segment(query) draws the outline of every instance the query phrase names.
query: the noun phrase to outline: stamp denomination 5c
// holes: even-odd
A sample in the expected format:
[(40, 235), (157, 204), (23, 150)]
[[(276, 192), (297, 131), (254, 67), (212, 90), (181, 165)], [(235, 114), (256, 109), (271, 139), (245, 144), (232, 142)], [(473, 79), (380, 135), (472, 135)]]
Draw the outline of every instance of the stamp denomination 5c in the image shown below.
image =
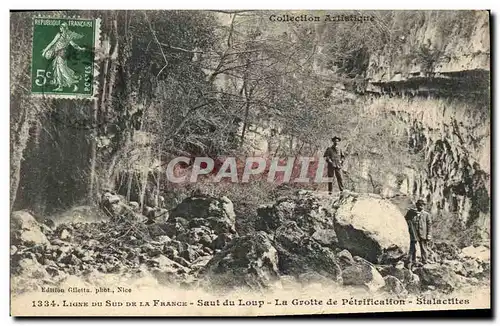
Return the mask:
[(31, 94), (50, 97), (77, 98), (92, 98), (96, 91), (95, 72), (94, 64), (95, 60), (95, 51), (99, 36), (99, 19), (51, 18), (42, 18), (36, 17), (33, 21), (32, 65), (31, 74)]

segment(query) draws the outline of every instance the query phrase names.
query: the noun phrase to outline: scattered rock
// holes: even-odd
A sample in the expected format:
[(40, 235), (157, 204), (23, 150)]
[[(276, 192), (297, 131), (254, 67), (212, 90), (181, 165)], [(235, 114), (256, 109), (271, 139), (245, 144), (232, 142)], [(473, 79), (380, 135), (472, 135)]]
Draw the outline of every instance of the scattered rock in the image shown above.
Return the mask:
[(128, 203), (130, 204), (129, 205), (134, 212), (139, 212), (140, 208), (140, 204), (138, 202), (132, 201)]
[(17, 211), (12, 213), (11, 218), (11, 243), (15, 245), (22, 244), (27, 246), (42, 245), (50, 243), (47, 238), (43, 232), (42, 232), (39, 224), (33, 216), (29, 212), (25, 211)]
[(256, 233), (244, 236), (234, 239), (231, 243), (213, 257), (204, 268), (203, 275), (207, 279), (215, 286), (224, 288), (246, 286), (252, 288), (267, 288), (277, 279), (279, 274), (278, 267), (278, 257), (276, 249), (273, 246), (271, 240), (267, 234), (263, 232)]
[(10, 223), (11, 229), (18, 230), (28, 230), (39, 227), (39, 224), (33, 216), (29, 212), (22, 210), (24, 211), (16, 211), (11, 214), (11, 221)]
[(362, 286), (366, 288), (370, 291), (376, 291), (382, 288), (385, 284), (384, 278), (380, 274), (374, 266), (369, 262), (360, 257), (354, 257), (355, 264), (346, 268), (347, 269), (342, 270), (342, 274), (343, 284), (345, 285)]
[(192, 245), (195, 244), (200, 244), (204, 246), (211, 246), (212, 242), (216, 239), (217, 235), (209, 228), (206, 226), (200, 226), (198, 227), (192, 228), (185, 231), (178, 235), (177, 238), (180, 241), (185, 242)]
[(160, 243), (167, 243), (171, 241), (171, 238), (166, 235), (160, 235), (162, 236), (157, 236), (156, 240)]
[(406, 253), (399, 247), (395, 245), (392, 245), (387, 248), (383, 249), (382, 254), (379, 256), (378, 261), (379, 264), (395, 264), (402, 260), (406, 258)]
[(453, 272), (460, 275), (467, 276), (467, 273), (464, 268), (464, 264), (462, 262), (455, 260), (451, 260), (445, 259), (440, 263), (445, 266), (449, 266)]
[(294, 221), (307, 235), (312, 236), (320, 243), (327, 246), (334, 246), (337, 242), (333, 221), (333, 200), (331, 196), (325, 197), (306, 191), (299, 191), (293, 196), (280, 199), (275, 203), (276, 204), (258, 207), (257, 211), (259, 218), (257, 221), (257, 229), (262, 230), (268, 233), (272, 233), (286, 222), (290, 221)]
[(50, 276), (46, 270), (45, 270), (44, 266), (37, 262), (36, 259), (24, 258), (19, 261), (17, 265), (17, 274), (22, 276), (26, 278), (41, 279), (48, 279)]
[(454, 273), (452, 267), (444, 265), (434, 264), (427, 264), (421, 267), (415, 268), (414, 273), (418, 275), (423, 286), (431, 286), (444, 292), (449, 293), (461, 285), (463, 278), (458, 275)]
[(402, 264), (390, 265), (380, 265), (376, 267), (379, 272), (383, 277), (390, 275), (395, 277), (399, 279), (405, 285), (407, 281), (412, 278), (411, 274), (413, 273), (408, 269), (401, 263)]
[(184, 258), (179, 256), (175, 256), (173, 260), (177, 263), (187, 268), (189, 268), (191, 264), (189, 264), (191, 263)]
[(463, 273), (457, 273), (459, 274), (468, 277), (478, 277), (482, 276), (484, 270), (482, 266), (478, 260), (474, 259), (465, 259), (462, 264), (463, 268)]
[(201, 256), (196, 259), (191, 265), (191, 269), (195, 271), (199, 271), (200, 270), (207, 265), (209, 261), (214, 257), (212, 256), (209, 255), (205, 256)]
[(152, 267), (157, 267), (161, 270), (166, 271), (170, 271), (176, 273), (178, 273), (179, 269), (183, 273), (187, 273), (188, 271), (185, 267), (168, 258), (163, 255), (158, 255), (158, 256), (147, 261), (147, 265), (148, 264)]
[(69, 240), (71, 238), (71, 234), (67, 229), (63, 229), (60, 234), (59, 237), (62, 240)]
[(431, 247), (429, 248), (431, 252), (435, 253), (435, 256), (439, 257), (439, 259), (456, 260), (460, 258), (459, 253), (460, 255), (460, 251), (457, 246), (447, 242), (433, 242)]
[(219, 199), (210, 197), (191, 197), (186, 199), (178, 205), (171, 211), (169, 220), (173, 217), (181, 217), (187, 220), (198, 218), (203, 224), (196, 225), (198, 226), (204, 225), (210, 227), (216, 234), (225, 233), (235, 233), (235, 216), (233, 204), (228, 198), (224, 196)]
[(54, 229), (56, 227), (55, 223), (52, 219), (48, 218), (47, 218), (43, 220), (43, 224), (49, 228), (50, 229)]
[(155, 209), (153, 207), (145, 206), (144, 205), (143, 214), (143, 215), (147, 217), (149, 221), (155, 222), (154, 221), (155, 217)]
[(228, 233), (221, 233), (213, 241), (211, 245), (211, 248), (214, 250), (222, 249), (228, 245), (232, 240), (234, 236)]
[(460, 256), (462, 257), (466, 257), (476, 259), (482, 262), (489, 262), (490, 260), (490, 249), (485, 246), (481, 245), (476, 247), (472, 246), (466, 247), (461, 250)]
[(122, 199), (122, 197), (118, 195), (114, 194), (110, 192), (107, 192), (103, 194), (102, 202), (105, 204), (114, 204), (120, 202)]
[(329, 247), (332, 248), (336, 247), (338, 244), (338, 240), (335, 232), (334, 229), (328, 229), (326, 230), (319, 230), (315, 231), (312, 235), (312, 238), (323, 246)]
[(276, 231), (275, 238), (275, 246), (278, 252), (279, 262), (279, 269), (281, 273), (291, 275), (298, 275), (308, 272), (312, 272), (327, 276), (331, 279), (336, 280), (340, 278), (341, 271), (333, 251), (331, 249), (322, 246), (305, 233), (294, 221), (287, 221)]
[(62, 263), (69, 265), (78, 265), (81, 263), (80, 259), (78, 259), (75, 255), (71, 254), (71, 255), (64, 256), (60, 261)]
[(189, 262), (193, 262), (198, 258), (201, 256), (193, 247), (189, 246), (184, 250), (180, 252), (179, 256), (185, 259)]
[(161, 224), (163, 229), (165, 230), (167, 236), (171, 238), (173, 238), (187, 230), (189, 222), (185, 219), (181, 217), (174, 217), (169, 219), (166, 223), (162, 224)]
[(309, 271), (309, 272), (302, 273), (297, 276), (297, 280), (304, 285), (319, 284), (325, 285), (332, 282), (333, 281), (329, 278), (319, 273)]
[(350, 252), (349, 251), (344, 249), (345, 250), (343, 250), (337, 254), (337, 260), (341, 268), (344, 269), (347, 267), (351, 266), (355, 263), (353, 258)]
[(173, 260), (173, 259), (179, 255), (178, 250), (171, 246), (166, 245), (164, 249), (164, 253), (168, 258)]
[(419, 293), (421, 290), (421, 284), (419, 276), (411, 272), (410, 272), (404, 282), (405, 287), (408, 292), (411, 293)]
[(106, 214), (111, 217), (115, 217), (120, 216), (126, 212), (128, 206), (124, 197), (119, 195), (114, 194), (109, 192), (107, 192), (102, 195), (101, 202), (101, 206)]
[(388, 292), (396, 295), (399, 297), (405, 297), (408, 293), (401, 281), (397, 278), (393, 276), (389, 275), (388, 275), (384, 277), (385, 285), (383, 289)]
[(164, 224), (158, 223), (154, 223), (147, 225), (148, 231), (151, 237), (155, 238), (163, 236), (167, 236), (167, 232), (165, 229), (165, 228)]

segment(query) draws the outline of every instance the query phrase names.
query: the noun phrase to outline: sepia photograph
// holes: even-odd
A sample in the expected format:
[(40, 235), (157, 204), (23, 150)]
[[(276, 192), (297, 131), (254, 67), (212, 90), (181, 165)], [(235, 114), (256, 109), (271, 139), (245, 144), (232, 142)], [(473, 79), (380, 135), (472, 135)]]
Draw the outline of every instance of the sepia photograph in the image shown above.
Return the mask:
[(480, 10), (112, 10), (10, 11), (10, 316), (221, 316), (364, 315), (378, 313), (454, 311), (491, 311), (491, 138), (490, 11)]

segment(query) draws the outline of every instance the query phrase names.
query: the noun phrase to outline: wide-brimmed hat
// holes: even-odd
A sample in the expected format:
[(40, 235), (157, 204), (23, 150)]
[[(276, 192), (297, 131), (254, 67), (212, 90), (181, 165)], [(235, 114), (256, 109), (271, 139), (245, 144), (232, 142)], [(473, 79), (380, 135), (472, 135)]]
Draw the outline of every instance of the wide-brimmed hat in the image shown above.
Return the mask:
[(421, 199), (419, 199), (416, 201), (416, 205), (422, 204), (420, 205), (425, 205), (425, 201)]
[(331, 138), (332, 141), (339, 140), (337, 141), (341, 141), (341, 138), (337, 136), (333, 136), (335, 137)]

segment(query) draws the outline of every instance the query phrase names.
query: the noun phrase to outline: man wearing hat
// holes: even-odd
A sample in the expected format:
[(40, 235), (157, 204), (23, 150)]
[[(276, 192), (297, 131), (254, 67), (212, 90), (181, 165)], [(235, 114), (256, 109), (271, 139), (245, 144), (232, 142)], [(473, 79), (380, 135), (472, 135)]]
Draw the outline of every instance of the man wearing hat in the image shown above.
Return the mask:
[(423, 264), (428, 263), (428, 243), (431, 239), (432, 227), (432, 221), (431, 214), (423, 209), (426, 203), (420, 198), (416, 203), (416, 208), (408, 211), (405, 217), (408, 225), (410, 237), (409, 260), (411, 264), (416, 262), (416, 243), (419, 242), (421, 254), (421, 259)]
[[(340, 191), (344, 190), (343, 189), (342, 173), (341, 171), (345, 156), (344, 155), (343, 151), (339, 148), (338, 144), (341, 140), (341, 138), (337, 136), (332, 138), (332, 142), (333, 142), (332, 146), (327, 148), (324, 154), (324, 158), (326, 159), (327, 163), (327, 173), (329, 178), (335, 177), (337, 181)], [(328, 190), (329, 194), (332, 194), (333, 186), (333, 182), (328, 182)]]

